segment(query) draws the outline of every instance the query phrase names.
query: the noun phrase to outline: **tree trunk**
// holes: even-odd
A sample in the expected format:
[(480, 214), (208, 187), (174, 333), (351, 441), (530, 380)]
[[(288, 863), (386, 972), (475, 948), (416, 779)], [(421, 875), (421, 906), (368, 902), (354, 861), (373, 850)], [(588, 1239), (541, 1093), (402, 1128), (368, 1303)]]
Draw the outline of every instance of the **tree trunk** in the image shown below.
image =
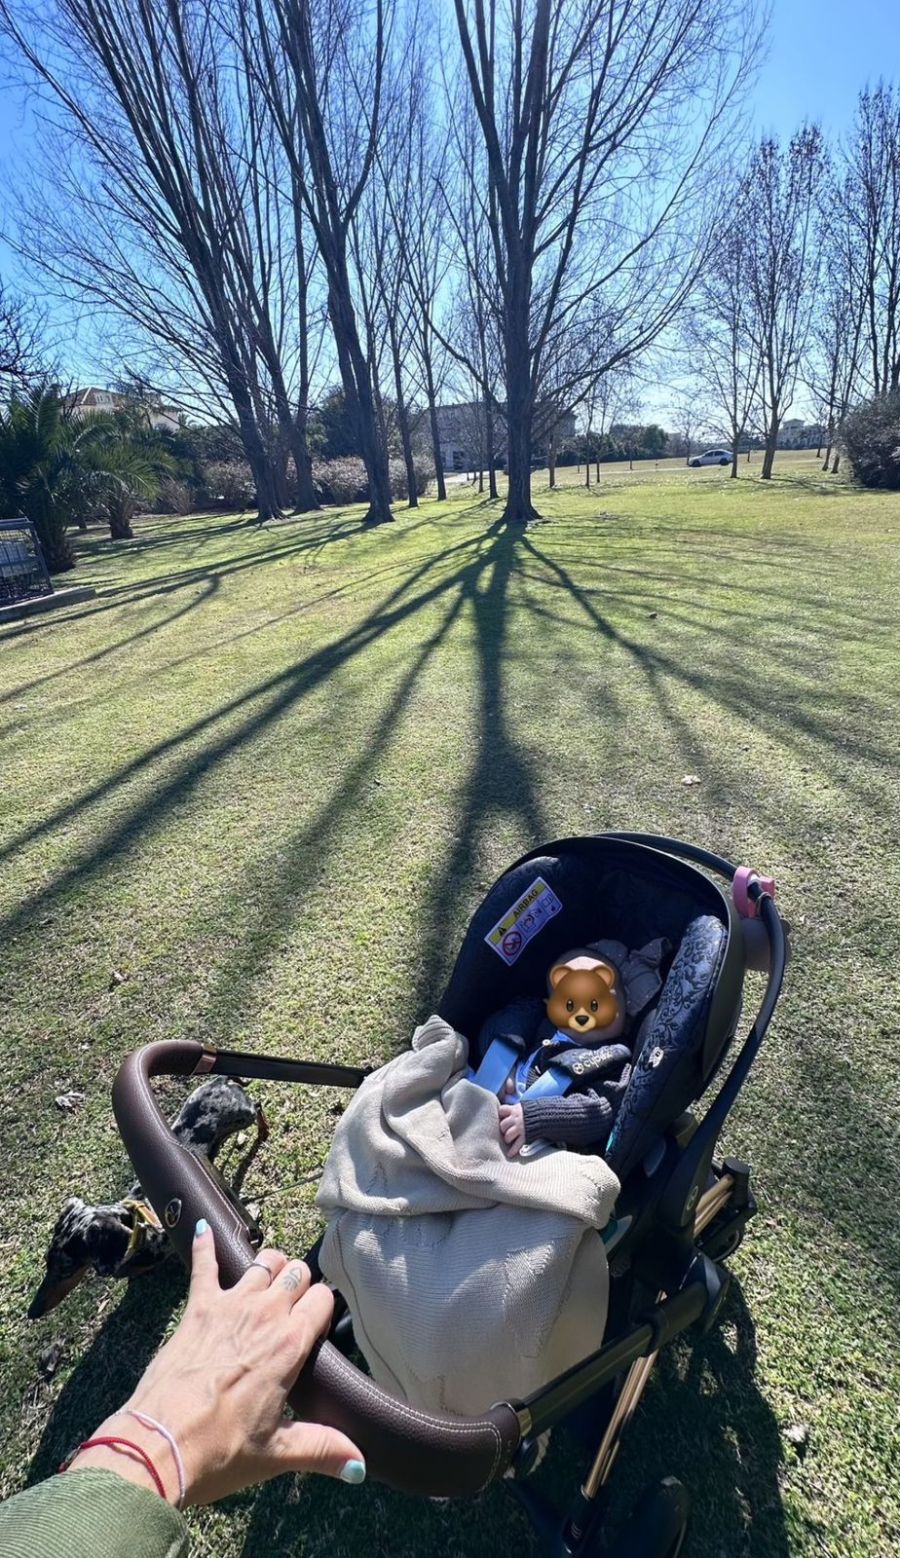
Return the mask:
[(731, 470), (731, 475), (732, 479), (736, 479), (738, 475), (738, 462), (737, 441), (735, 441), (735, 446), (732, 453)]
[(531, 500), (531, 455), (533, 391), (529, 344), (531, 275), (520, 254), (509, 266), (505, 312), (504, 344), (508, 459), (507, 464), (508, 482), (507, 499), (502, 518), (506, 524), (523, 524), (540, 517)]
[[(825, 451), (825, 457), (822, 465), (822, 469), (824, 472), (828, 471), (831, 458), (832, 448), (832, 442), (830, 438)], [(821, 452), (821, 448), (817, 453), (817, 459)]]
[(540, 517), (531, 500), (531, 411), (528, 392), (523, 395), (520, 387), (509, 383), (507, 402), (508, 493), (502, 518), (506, 524), (523, 524)]
[(392, 521), (389, 475), (386, 450), (381, 439), (370, 368), (360, 342), (354, 311), (345, 254), (338, 250), (331, 258), (329, 270), (329, 310), (345, 396), (350, 411), (356, 422), (359, 451), (367, 472), (369, 495), (369, 506), (362, 523), (369, 526)]
[(773, 414), (772, 418), (766, 432), (766, 437), (761, 476), (763, 480), (771, 479), (773, 469), (780, 423), (780, 419)]
[(239, 364), (235, 362), (232, 355), (226, 351), (224, 355), (229, 390), (236, 412), (241, 439), (254, 482), (259, 524), (279, 515), (280, 511), (272, 468), (254, 415), (249, 392)]
[(600, 461), (598, 457), (595, 464), (595, 483), (599, 485), (600, 477)]
[(435, 470), (438, 501), (445, 501), (447, 494), (436, 410), (436, 394), (430, 348), (423, 332), (422, 347), (423, 364), (425, 369), (425, 384), (433, 459)]
[(109, 507), (108, 514), (110, 536), (113, 541), (129, 540), (133, 539), (133, 531), (131, 522), (134, 511), (134, 501), (129, 497), (123, 497), (116, 501), (112, 502)]
[(417, 486), (408, 415), (404, 397), (399, 346), (394, 318), (389, 314), (388, 318), (391, 352), (393, 367), (398, 422), (403, 456), (406, 472), (408, 506), (414, 508), (418, 506)]
[(554, 426), (550, 432), (548, 444), (548, 460), (549, 488), (552, 489), (556, 487), (556, 430)]
[(37, 513), (30, 515), (33, 520), (45, 561), (49, 573), (54, 574), (70, 571), (76, 566), (76, 559), (73, 547), (66, 532), (64, 524), (60, 523), (52, 512), (48, 515)]
[(832, 469), (832, 474), (836, 474), (839, 469), (841, 456), (839, 451), (835, 451)]
[(304, 405), (298, 408), (294, 439), (292, 443), (292, 448), (296, 477), (296, 497), (295, 508), (298, 513), (319, 509), (320, 505), (315, 487), (312, 459), (309, 449), (307, 432), (308, 418), (308, 408)]
[(311, 379), (309, 357), (307, 266), (299, 199), (295, 189), (294, 194), (295, 228), (295, 246), (297, 258), (297, 277), (299, 356), (299, 377), (297, 410), (293, 420), (294, 434), (291, 446), (296, 471), (296, 511), (303, 512), (320, 508), (313, 477), (312, 460), (308, 442), (309, 406)]
[(488, 491), (490, 499), (498, 499), (494, 445), (494, 421), (491, 397), (484, 391), (483, 396), (483, 416), (486, 462), (488, 478)]

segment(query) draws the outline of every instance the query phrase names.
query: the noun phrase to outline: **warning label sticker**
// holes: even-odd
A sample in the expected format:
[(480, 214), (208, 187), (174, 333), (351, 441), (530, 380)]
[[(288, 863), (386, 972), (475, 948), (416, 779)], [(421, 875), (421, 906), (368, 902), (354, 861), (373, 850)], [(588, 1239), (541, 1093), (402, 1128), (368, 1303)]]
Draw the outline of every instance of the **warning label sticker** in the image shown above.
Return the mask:
[(487, 944), (509, 965), (514, 964), (528, 943), (563, 907), (562, 903), (544, 880), (538, 877), (497, 923), (485, 937)]

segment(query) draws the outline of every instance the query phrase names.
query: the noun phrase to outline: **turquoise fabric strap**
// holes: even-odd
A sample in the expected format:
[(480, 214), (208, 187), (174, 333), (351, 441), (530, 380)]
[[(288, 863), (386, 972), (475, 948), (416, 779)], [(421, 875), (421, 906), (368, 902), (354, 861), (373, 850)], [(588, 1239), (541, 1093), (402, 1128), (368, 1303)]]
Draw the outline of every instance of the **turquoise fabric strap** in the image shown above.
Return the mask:
[(573, 1078), (564, 1069), (550, 1065), (521, 1095), (522, 1100), (545, 1097), (564, 1096), (571, 1086)]
[(493, 1094), (498, 1095), (519, 1057), (519, 1049), (512, 1040), (501, 1036), (494, 1040), (487, 1050), (477, 1071), (470, 1073), (470, 1080)]
[[(469, 1079), (497, 1096), (520, 1057), (520, 1050), (512, 1040), (499, 1036), (488, 1048), (477, 1071), (469, 1073)], [(522, 1099), (564, 1095), (572, 1085), (572, 1078), (564, 1069), (550, 1065), (521, 1095)]]

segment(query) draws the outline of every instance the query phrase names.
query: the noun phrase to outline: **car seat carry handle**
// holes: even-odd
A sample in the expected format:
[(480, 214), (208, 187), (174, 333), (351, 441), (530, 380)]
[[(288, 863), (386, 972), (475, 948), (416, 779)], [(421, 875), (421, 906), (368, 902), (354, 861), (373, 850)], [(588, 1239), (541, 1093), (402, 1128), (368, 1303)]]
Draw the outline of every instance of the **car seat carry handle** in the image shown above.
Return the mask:
[[(314, 1348), (290, 1395), (289, 1403), (298, 1416), (342, 1430), (361, 1447), (371, 1476), (403, 1492), (432, 1496), (459, 1496), (477, 1493), (501, 1475), (518, 1447), (523, 1432), (515, 1407), (501, 1402), (477, 1418), (458, 1418), (418, 1411), (380, 1388), (327, 1340)], [(183, 1263), (190, 1270), (194, 1226), (204, 1216), (213, 1230), (221, 1280), (226, 1287), (235, 1284), (255, 1256), (243, 1218), (208, 1165), (177, 1142), (160, 1111), (151, 1086), (151, 1077), (166, 1075), (189, 1076), (216, 1072), (216, 1054), (192, 1040), (155, 1042), (126, 1057), (114, 1080), (112, 1102), (118, 1128), (140, 1183)], [(264, 1071), (265, 1057), (256, 1057), (258, 1071)], [(232, 1069), (224, 1055), (222, 1071)], [(299, 1072), (308, 1069), (301, 1063), (293, 1063)]]
[(738, 868), (725, 858), (692, 843), (666, 836), (624, 831), (611, 831), (596, 836), (600, 838), (633, 843), (669, 853), (705, 866), (732, 881)]

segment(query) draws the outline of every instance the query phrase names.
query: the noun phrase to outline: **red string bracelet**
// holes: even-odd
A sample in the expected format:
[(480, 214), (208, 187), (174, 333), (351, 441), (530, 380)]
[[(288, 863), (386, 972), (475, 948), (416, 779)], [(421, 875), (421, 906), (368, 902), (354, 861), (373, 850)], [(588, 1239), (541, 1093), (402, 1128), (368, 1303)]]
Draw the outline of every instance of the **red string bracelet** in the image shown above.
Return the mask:
[(107, 1447), (118, 1453), (130, 1453), (143, 1463), (161, 1498), (166, 1501), (166, 1491), (162, 1480), (149, 1454), (140, 1446), (129, 1439), (118, 1436), (98, 1436), (81, 1443), (59, 1467), (59, 1473), (65, 1472), (79, 1453), (94, 1447)]

